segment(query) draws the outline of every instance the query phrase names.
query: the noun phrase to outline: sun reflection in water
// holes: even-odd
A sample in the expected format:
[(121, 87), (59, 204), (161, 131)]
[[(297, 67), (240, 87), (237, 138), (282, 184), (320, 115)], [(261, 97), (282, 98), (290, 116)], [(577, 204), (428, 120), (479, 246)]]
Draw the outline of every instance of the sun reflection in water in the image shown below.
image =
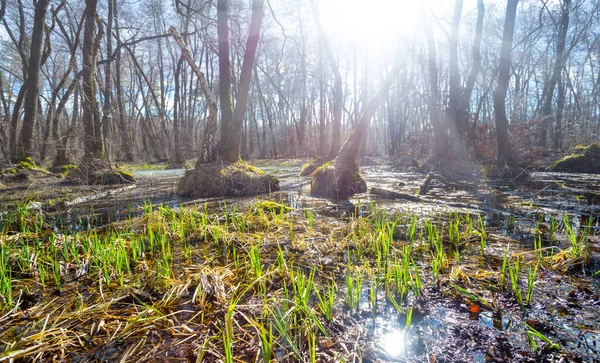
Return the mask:
[(381, 338), (380, 342), (381, 346), (390, 357), (397, 357), (405, 354), (406, 347), (405, 346), (406, 333), (401, 330), (392, 330), (385, 333)]

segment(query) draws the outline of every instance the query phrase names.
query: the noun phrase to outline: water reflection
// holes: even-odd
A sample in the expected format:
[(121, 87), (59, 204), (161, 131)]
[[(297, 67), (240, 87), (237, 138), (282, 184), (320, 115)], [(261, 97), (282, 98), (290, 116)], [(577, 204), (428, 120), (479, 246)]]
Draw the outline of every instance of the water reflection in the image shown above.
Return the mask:
[(406, 332), (403, 330), (390, 330), (383, 334), (380, 339), (380, 345), (384, 350), (390, 357), (394, 358), (406, 355)]

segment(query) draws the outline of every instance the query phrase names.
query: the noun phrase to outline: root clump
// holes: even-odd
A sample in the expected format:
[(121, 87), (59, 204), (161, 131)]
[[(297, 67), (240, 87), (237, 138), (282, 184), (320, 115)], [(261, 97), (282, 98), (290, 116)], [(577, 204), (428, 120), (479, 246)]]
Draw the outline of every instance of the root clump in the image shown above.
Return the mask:
[(130, 184), (135, 182), (134, 175), (130, 172), (124, 170), (114, 169), (106, 162), (102, 160), (94, 160), (82, 163), (76, 167), (67, 168), (66, 181), (75, 184), (100, 185), (111, 185)]
[(180, 181), (177, 190), (177, 194), (188, 197), (235, 197), (260, 194), (273, 192), (279, 190), (279, 181), (276, 177), (266, 174), (261, 170), (249, 164), (240, 161), (233, 164), (225, 165), (221, 163), (214, 163), (197, 165), (194, 169), (186, 171), (185, 175)]

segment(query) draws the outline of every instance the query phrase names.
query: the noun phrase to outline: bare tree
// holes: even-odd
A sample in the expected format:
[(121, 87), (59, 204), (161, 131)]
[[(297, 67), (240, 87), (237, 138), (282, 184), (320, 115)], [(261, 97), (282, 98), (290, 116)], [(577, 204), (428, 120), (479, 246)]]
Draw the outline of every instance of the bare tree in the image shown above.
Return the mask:
[(103, 25), (97, 14), (97, 0), (86, 0), (83, 45), (83, 63), (82, 68), (83, 96), (83, 120), (84, 142), (84, 158), (88, 161), (92, 161), (104, 158), (104, 149), (102, 139), (102, 130), (101, 126), (102, 122), (100, 115), (98, 104), (96, 100), (97, 88), (95, 77), (96, 66), (100, 44), (100, 40), (104, 33)]
[(48, 0), (38, 0), (35, 5), (34, 25), (31, 37), (30, 52), (28, 66), (27, 79), (23, 85), (26, 91), (24, 102), (24, 114), (19, 143), (16, 155), (12, 156), (18, 159), (32, 155), (32, 141), (35, 124), (38, 117), (38, 110), (40, 87), (40, 70), (42, 55), (43, 37), (46, 12), (50, 1)]
[(506, 11), (501, 50), (498, 71), (498, 83), (495, 94), (494, 101), (495, 120), (497, 139), (497, 162), (502, 166), (509, 164), (513, 162), (510, 146), (508, 130), (508, 121), (506, 113), (506, 95), (510, 77), (511, 57), (516, 15), (518, 0), (508, 0)]

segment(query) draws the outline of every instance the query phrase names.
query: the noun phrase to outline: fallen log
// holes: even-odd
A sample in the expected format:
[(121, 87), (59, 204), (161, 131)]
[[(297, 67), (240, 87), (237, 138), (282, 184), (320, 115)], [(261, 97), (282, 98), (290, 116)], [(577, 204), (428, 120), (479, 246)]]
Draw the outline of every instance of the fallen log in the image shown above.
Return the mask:
[(421, 202), (420, 198), (409, 194), (397, 192), (379, 188), (374, 187), (370, 189), (370, 194), (379, 196), (386, 199), (397, 199), (406, 200), (412, 202)]

